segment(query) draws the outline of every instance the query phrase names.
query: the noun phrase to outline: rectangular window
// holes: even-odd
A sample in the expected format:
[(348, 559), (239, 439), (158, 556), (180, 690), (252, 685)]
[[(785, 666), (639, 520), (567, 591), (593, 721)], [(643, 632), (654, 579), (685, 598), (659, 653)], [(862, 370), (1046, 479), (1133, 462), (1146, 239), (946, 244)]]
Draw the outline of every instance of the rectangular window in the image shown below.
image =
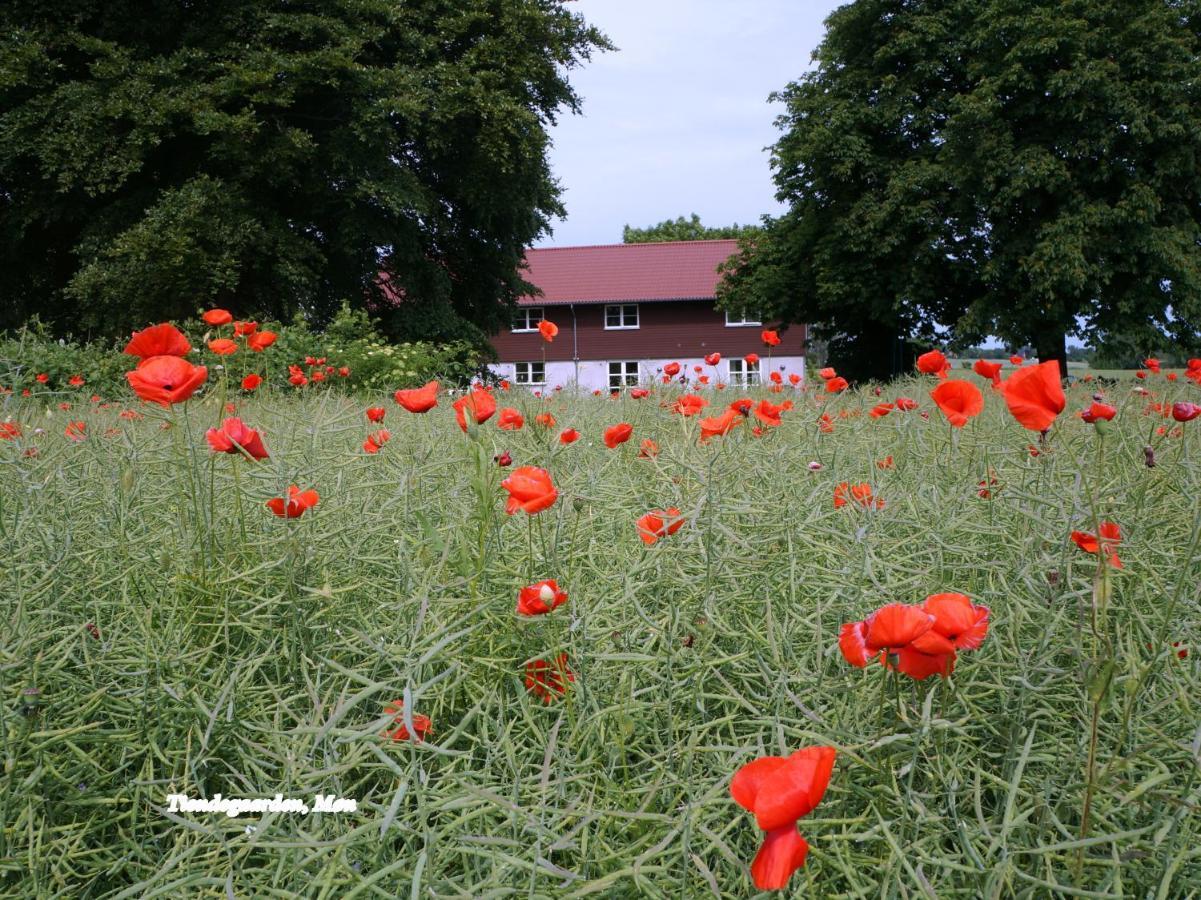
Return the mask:
[(639, 329), (639, 312), (637, 304), (605, 305), (605, 321), (604, 328), (608, 330)]
[(762, 321), (757, 318), (751, 318), (749, 313), (733, 313), (726, 310), (725, 317), (727, 327), (756, 327), (762, 325)]
[(519, 385), (530, 385), (539, 386), (545, 384), (545, 366), (543, 362), (520, 362), (515, 364), (515, 383)]
[(617, 390), (626, 386), (636, 386), (639, 381), (638, 363), (635, 361), (609, 362), (609, 386), (611, 390)]
[(728, 363), (730, 383), (734, 385), (753, 385), (761, 383), (760, 363), (750, 364), (744, 359), (729, 359)]
[(544, 307), (525, 307), (517, 310), (513, 320), (511, 331), (516, 333), (537, 331), (539, 324), (544, 318)]

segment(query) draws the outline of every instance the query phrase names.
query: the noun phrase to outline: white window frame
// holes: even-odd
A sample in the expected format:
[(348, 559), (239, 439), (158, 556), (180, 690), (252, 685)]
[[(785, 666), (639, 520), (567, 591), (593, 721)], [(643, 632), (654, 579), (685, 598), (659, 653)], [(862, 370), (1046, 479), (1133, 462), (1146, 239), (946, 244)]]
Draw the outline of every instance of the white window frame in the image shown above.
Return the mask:
[(739, 319), (732, 319), (730, 311), (725, 311), (725, 321), (726, 327), (759, 327), (763, 324), (761, 320), (756, 320), (748, 319), (744, 317)]
[[(514, 364), (514, 383), (521, 386), (529, 386), (536, 387), (545, 385), (546, 381), (545, 363), (538, 361), (531, 361), (529, 362), (519, 362)], [(535, 367), (539, 367), (543, 368), (541, 380), (534, 380), (535, 371)]]
[[(637, 386), (640, 378), (639, 363), (635, 361), (622, 360), (608, 362), (608, 382), (610, 390), (620, 390), (626, 387)], [(622, 367), (616, 374), (613, 370), (614, 365)]]
[[(640, 315), (639, 304), (611, 304), (605, 305), (603, 323), (605, 330), (635, 330), (640, 328)], [(621, 324), (610, 325), (610, 311), (617, 311), (617, 316)], [(627, 314), (631, 309), (633, 313), (633, 324), (628, 323)]]
[[(545, 318), (545, 307), (520, 307), (515, 313), (511, 329), (511, 333), (530, 333), (539, 331), (539, 325)], [(524, 327), (517, 327), (518, 321), (524, 321)]]
[[(750, 366), (745, 359), (734, 358), (727, 360), (729, 382), (734, 385), (750, 386), (762, 384), (763, 378), (761, 360)], [(739, 370), (735, 372), (736, 364)]]

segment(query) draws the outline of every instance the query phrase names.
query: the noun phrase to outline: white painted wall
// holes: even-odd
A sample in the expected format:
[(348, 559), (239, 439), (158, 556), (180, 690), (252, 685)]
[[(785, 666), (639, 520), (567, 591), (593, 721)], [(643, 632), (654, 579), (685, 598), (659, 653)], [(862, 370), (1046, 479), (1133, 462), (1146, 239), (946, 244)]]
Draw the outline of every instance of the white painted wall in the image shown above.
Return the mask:
[[(545, 390), (553, 390), (557, 385), (568, 391), (575, 387), (582, 392), (609, 391), (608, 361), (581, 360), (577, 362), (547, 362)], [(639, 359), (639, 383), (645, 386), (660, 383), (664, 366), (674, 361), (681, 364), (681, 375), (687, 375), (690, 381), (696, 377), (695, 366), (701, 366), (702, 372), (710, 377), (710, 384), (720, 381), (730, 383), (728, 361), (723, 359), (716, 368), (705, 364), (703, 358)], [(775, 356), (770, 361), (771, 370), (780, 371), (787, 385), (787, 376), (793, 373), (805, 376), (805, 361), (803, 356)], [(516, 386), (514, 363), (496, 363), (489, 368), (497, 377), (507, 379)], [(762, 380), (766, 383), (769, 377), (768, 359), (761, 353), (760, 368)]]

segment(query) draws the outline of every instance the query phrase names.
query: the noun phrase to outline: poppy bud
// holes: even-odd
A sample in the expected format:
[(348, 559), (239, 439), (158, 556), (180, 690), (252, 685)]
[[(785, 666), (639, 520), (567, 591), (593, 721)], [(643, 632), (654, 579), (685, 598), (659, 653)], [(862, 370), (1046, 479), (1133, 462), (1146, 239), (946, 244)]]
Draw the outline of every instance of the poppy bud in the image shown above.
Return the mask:
[(577, 512), (582, 511), (585, 507), (585, 501), (581, 498), (577, 497), (572, 500), (573, 509)]
[(682, 646), (686, 648), (691, 648), (694, 644), (694, 637), (691, 633), (684, 638), (682, 642)]
[(507, 451), (506, 451), (494, 457), (494, 461), (501, 467), (509, 467), (512, 463), (512, 459), (510, 453)]
[(93, 639), (100, 640), (100, 633), (98, 628), (93, 622), (87, 622), (84, 627)]
[(1156, 467), (1156, 461), (1154, 449), (1150, 446), (1146, 446), (1143, 451), (1145, 455), (1145, 464), (1147, 468), (1152, 468)]
[(1049, 585), (1054, 586), (1058, 585), (1060, 578), (1060, 573), (1056, 570), (1051, 570), (1046, 573), (1046, 578)]

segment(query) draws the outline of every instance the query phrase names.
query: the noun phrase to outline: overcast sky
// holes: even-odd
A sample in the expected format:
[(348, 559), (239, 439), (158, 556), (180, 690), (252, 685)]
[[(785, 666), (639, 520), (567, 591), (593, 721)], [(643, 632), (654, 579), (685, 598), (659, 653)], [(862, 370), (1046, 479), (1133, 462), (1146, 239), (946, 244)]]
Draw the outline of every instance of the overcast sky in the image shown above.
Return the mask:
[(578, 11), (610, 37), (618, 50), (594, 56), (592, 62), (572, 73), (571, 80), (583, 99), (583, 115), (564, 117), (553, 131), (552, 166), (564, 190), (568, 216), (540, 246), (620, 243), (623, 224), (642, 226), (696, 212), (706, 225), (755, 223), (762, 214), (778, 212), (766, 148), (777, 139), (773, 122), (780, 105), (767, 103), (768, 95), (809, 70), (812, 51), (822, 39), (824, 18), (841, 3), (837, 0), (578, 0)]

